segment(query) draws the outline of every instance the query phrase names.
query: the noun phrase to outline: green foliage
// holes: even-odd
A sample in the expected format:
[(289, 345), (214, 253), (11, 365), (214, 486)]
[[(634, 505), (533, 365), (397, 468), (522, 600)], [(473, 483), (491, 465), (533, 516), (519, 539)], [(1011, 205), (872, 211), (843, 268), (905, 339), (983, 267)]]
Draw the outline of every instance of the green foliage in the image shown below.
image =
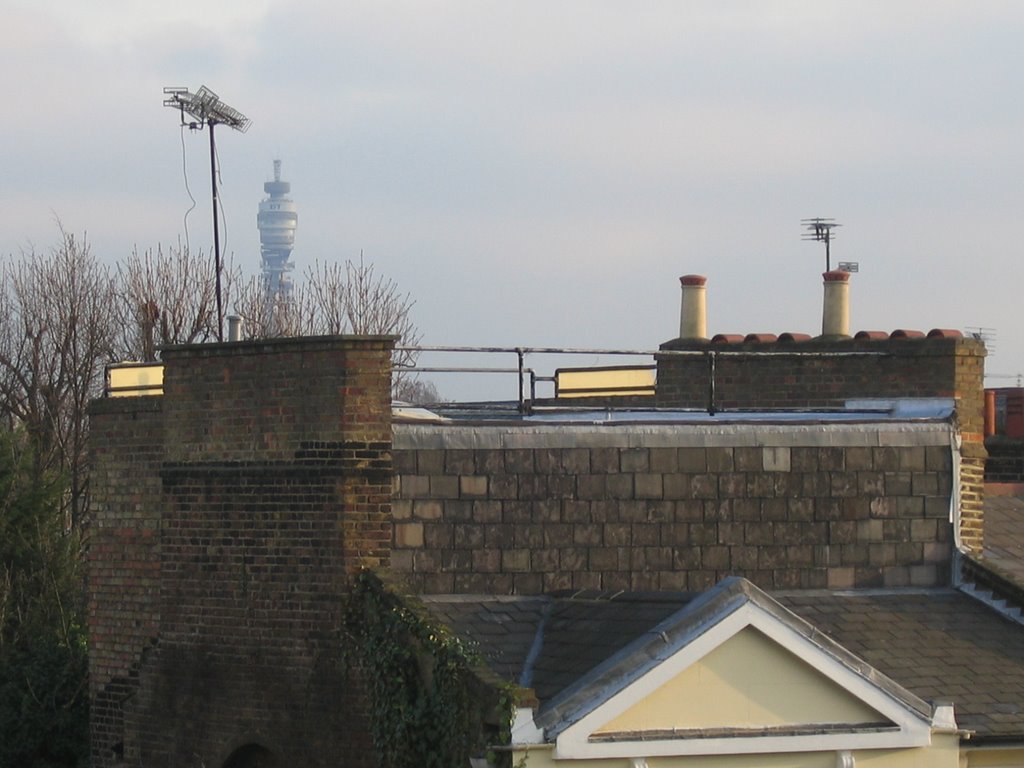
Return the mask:
[(508, 717), (503, 714), (493, 717), (507, 702), (502, 692), (482, 682), (474, 671), (478, 660), (461, 640), (433, 622), (409, 600), (404, 600), (388, 590), (376, 576), (366, 571), (357, 578), (350, 598), (346, 627), (349, 652), (362, 674), (369, 695), (372, 736), (380, 765), (385, 768), (465, 768), (471, 755), (480, 755)]
[(80, 544), (76, 535), (69, 533), (61, 508), (63, 485), (47, 475), (40, 475), (20, 434), (0, 431), (0, 766), (40, 767), (85, 765), (88, 759), (87, 660), (85, 633), (79, 618), (82, 612), (82, 584), (80, 576)]
[(0, 656), (0, 766), (47, 768), (88, 765), (87, 657), (84, 630), (75, 626), (67, 641), (51, 636), (38, 637), (37, 642), (4, 649)]

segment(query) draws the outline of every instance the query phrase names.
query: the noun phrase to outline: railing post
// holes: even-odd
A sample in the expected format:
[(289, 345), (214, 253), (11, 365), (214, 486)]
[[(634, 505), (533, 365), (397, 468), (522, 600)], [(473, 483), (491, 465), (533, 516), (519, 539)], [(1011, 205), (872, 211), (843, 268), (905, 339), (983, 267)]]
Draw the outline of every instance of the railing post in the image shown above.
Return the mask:
[(712, 351), (707, 351), (708, 367), (708, 414), (712, 416), (716, 413), (715, 399), (716, 395), (716, 384), (715, 380), (716, 370), (716, 353)]
[(525, 354), (522, 348), (517, 347), (516, 352), (518, 360), (519, 397), (518, 402), (520, 413), (525, 413), (524, 368), (524, 364)]

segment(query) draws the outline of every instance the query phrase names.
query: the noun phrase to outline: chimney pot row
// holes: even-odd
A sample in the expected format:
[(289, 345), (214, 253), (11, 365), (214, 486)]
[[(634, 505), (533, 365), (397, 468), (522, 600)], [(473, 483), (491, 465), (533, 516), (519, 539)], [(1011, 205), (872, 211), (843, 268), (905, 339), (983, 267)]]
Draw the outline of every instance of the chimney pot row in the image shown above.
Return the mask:
[[(822, 336), (827, 337), (850, 338), (850, 322), (849, 293), (850, 273), (842, 270), (831, 270), (823, 274), (824, 294), (822, 328)], [(680, 339), (707, 340), (706, 295), (706, 286), (707, 280), (706, 276), (690, 274), (679, 277), (682, 291), (680, 317)], [(752, 334), (746, 337), (748, 341), (753, 340), (766, 341), (768, 334)]]

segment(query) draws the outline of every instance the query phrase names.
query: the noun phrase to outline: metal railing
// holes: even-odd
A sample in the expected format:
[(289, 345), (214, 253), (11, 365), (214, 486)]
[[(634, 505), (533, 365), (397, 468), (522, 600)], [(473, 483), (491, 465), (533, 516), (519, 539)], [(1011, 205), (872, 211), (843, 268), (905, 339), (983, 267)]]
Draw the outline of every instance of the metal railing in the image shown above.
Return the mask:
[[(428, 366), (410, 365), (395, 369), (410, 373), (471, 373), (516, 375), (518, 383), (518, 392), (516, 400), (519, 410), (525, 412), (531, 403), (537, 401), (537, 383), (549, 383), (556, 387), (552, 397), (557, 397), (558, 368), (549, 375), (539, 374), (535, 368), (526, 365), (526, 358), (530, 355), (599, 356), (627, 356), (652, 358), (665, 353), (657, 350), (602, 349), (594, 348), (457, 346), (398, 346), (396, 352), (407, 352), (417, 356), (422, 353), (509, 355), (515, 355), (516, 367), (498, 366)], [(601, 394), (608, 397), (618, 396), (616, 388), (607, 388)], [(594, 371), (606, 370), (604, 366), (593, 366)], [(649, 369), (655, 366), (646, 364), (637, 368)], [(624, 366), (613, 366), (618, 370), (622, 370)], [(701, 353), (683, 352), (688, 355)], [(653, 396), (653, 388), (648, 395)]]
[[(553, 397), (558, 398), (558, 368), (550, 375), (541, 375), (532, 367), (525, 365), (528, 355), (626, 356), (651, 358), (655, 363), (635, 366), (635, 370), (656, 368), (657, 359), (686, 358), (703, 360), (707, 370), (707, 412), (713, 415), (718, 409), (716, 405), (716, 371), (718, 358), (788, 357), (806, 359), (810, 357), (891, 357), (891, 352), (862, 350), (841, 352), (818, 350), (785, 350), (781, 351), (731, 350), (602, 349), (597, 348), (445, 346), (398, 346), (395, 351), (411, 353), (478, 354), (516, 355), (516, 367), (484, 366), (402, 366), (400, 370), (410, 373), (475, 373), (516, 375), (518, 379), (517, 407), (522, 412), (527, 412), (538, 399), (537, 383), (552, 383), (556, 387)], [(615, 397), (625, 394), (613, 388), (595, 388), (591, 393), (596, 396)], [(653, 397), (656, 391), (654, 387), (642, 394), (628, 393), (633, 397)], [(623, 366), (594, 366), (594, 370), (622, 370)]]
[[(559, 399), (559, 370), (576, 372), (587, 371), (656, 371), (658, 359), (685, 358), (703, 360), (707, 378), (707, 413), (716, 414), (716, 366), (719, 358), (791, 357), (795, 358), (878, 357), (891, 356), (890, 352), (862, 350), (853, 351), (795, 350), (770, 351), (713, 349), (692, 350), (575, 348), (571, 347), (511, 347), (446, 345), (442, 346), (396, 346), (396, 353), (410, 353), (418, 358), (421, 354), (476, 355), (510, 355), (515, 357), (515, 366), (494, 365), (445, 366), (395, 365), (395, 371), (407, 374), (433, 373), (514, 375), (518, 383), (518, 391), (514, 403), (519, 412), (528, 412), (539, 399), (537, 389), (538, 384), (549, 383), (554, 387), (552, 399)], [(105, 396), (161, 395), (163, 391), (162, 363), (121, 363), (107, 366)], [(528, 356), (642, 357), (651, 359), (638, 366), (595, 366), (554, 369), (550, 375), (543, 375), (527, 363)], [(638, 402), (655, 397), (656, 385), (646, 386), (592, 386), (566, 390), (565, 396), (581, 395), (611, 399), (620, 398), (625, 406), (636, 407)], [(563, 400), (560, 405), (568, 407)]]

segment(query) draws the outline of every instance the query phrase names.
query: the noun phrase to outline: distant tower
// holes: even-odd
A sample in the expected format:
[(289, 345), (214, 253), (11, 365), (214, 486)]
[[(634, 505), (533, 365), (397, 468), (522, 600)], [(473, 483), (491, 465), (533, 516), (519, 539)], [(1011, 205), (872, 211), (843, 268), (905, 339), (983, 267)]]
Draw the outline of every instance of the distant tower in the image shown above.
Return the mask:
[(293, 249), (297, 219), (296, 206), (289, 196), (290, 183), (281, 181), (281, 160), (273, 160), (274, 180), (263, 185), (268, 197), (260, 202), (257, 223), (260, 234), (262, 267), (267, 300), (271, 307), (277, 302), (290, 300), (293, 283), (287, 273), (295, 266), (289, 259)]

